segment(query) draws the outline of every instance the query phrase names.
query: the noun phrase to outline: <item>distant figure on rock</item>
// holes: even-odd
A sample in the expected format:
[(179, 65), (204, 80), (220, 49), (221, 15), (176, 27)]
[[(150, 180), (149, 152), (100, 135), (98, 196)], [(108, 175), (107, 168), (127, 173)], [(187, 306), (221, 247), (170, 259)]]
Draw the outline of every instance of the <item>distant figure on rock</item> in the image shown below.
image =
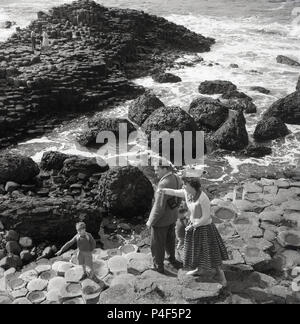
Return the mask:
[(186, 227), (186, 230), (184, 246), (184, 267), (192, 269), (194, 270), (187, 272), (187, 275), (201, 275), (204, 271), (216, 270), (220, 281), (223, 286), (227, 285), (226, 277), (222, 268), (223, 260), (228, 260), (228, 254), (224, 243), (216, 227), (212, 222), (210, 201), (208, 197), (201, 189), (201, 183), (199, 178), (189, 177), (184, 177), (183, 180), (184, 185), (182, 190), (163, 189), (159, 190), (165, 195), (170, 195), (185, 199), (188, 208), (190, 212), (190, 225)]
[(162, 197), (160, 190), (165, 188), (180, 189), (182, 185), (180, 180), (173, 172), (172, 166), (156, 166), (155, 171), (160, 180), (158, 186), (158, 192), (155, 198), (155, 202), (148, 221), (147, 226), (151, 228), (151, 247), (154, 265), (154, 270), (160, 273), (164, 273), (164, 267), (165, 253), (167, 252), (169, 262), (176, 268), (180, 268), (180, 262), (176, 260), (175, 253), (176, 237), (175, 228), (178, 217), (178, 210), (181, 202), (179, 199), (175, 199), (166, 195)]
[(45, 29), (42, 34), (42, 50), (46, 51), (49, 50), (50, 44), (48, 33), (47, 33)]
[(34, 53), (36, 49), (36, 39), (37, 35), (35, 31), (33, 30), (32, 29), (31, 36), (32, 49), (33, 53)]
[(66, 243), (55, 255), (59, 256), (65, 252), (71, 247), (77, 243), (78, 251), (78, 260), (79, 264), (83, 267), (84, 274), (88, 277), (87, 271), (87, 267), (89, 267), (91, 271), (89, 276), (92, 278), (94, 276), (93, 259), (92, 253), (96, 247), (96, 243), (93, 237), (90, 233), (86, 232), (86, 224), (82, 222), (76, 223), (77, 234), (73, 238), (73, 239)]

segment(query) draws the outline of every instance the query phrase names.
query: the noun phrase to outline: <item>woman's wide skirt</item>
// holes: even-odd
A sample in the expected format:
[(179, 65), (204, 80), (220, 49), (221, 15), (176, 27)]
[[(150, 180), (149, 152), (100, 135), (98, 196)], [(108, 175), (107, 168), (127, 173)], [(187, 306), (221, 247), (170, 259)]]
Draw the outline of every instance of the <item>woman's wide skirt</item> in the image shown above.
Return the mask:
[(229, 259), (226, 247), (214, 223), (206, 226), (200, 226), (196, 228), (192, 227), (186, 231), (184, 249), (184, 267), (194, 269), (199, 268), (205, 270), (211, 270), (221, 266), (224, 260), (228, 260)]

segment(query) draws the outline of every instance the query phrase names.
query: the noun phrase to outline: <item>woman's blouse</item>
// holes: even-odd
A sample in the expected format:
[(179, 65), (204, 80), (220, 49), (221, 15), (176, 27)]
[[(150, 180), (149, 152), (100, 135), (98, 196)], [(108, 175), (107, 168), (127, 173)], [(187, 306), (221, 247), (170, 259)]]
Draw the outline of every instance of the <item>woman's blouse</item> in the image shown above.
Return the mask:
[(187, 206), (190, 212), (190, 220), (193, 225), (205, 226), (208, 225), (212, 223), (211, 210), (211, 206), (210, 201), (207, 195), (203, 192), (202, 191), (199, 197), (196, 201), (191, 201), (188, 196), (187, 192), (183, 189), (179, 190), (165, 189), (165, 193), (185, 199), (186, 201)]

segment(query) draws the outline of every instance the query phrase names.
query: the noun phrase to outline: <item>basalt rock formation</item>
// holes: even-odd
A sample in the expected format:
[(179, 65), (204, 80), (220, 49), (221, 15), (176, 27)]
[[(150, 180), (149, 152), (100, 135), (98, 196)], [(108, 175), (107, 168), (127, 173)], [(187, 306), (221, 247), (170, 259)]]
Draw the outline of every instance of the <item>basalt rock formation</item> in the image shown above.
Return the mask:
[(206, 129), (209, 131), (215, 131), (227, 120), (229, 109), (219, 101), (208, 97), (200, 97), (195, 99), (194, 99), (190, 106), (189, 112), (196, 122), (199, 129)]
[(233, 82), (220, 80), (216, 80), (214, 81), (205, 81), (200, 84), (199, 89), (198, 89), (201, 94), (213, 95), (214, 94), (224, 94), (233, 91), (237, 90), (237, 86), (232, 83)]
[[(131, 83), (128, 79), (152, 74), (153, 69), (172, 67), (175, 59), (185, 52), (208, 52), (214, 40), (197, 34), (163, 19), (140, 11), (106, 8), (92, 1), (81, 0), (54, 8), (48, 13), (38, 12), (38, 19), (32, 22), (29, 27), (19, 30), (8, 40), (0, 45), (0, 147), (6, 147), (22, 139), (44, 133), (71, 113), (76, 114), (93, 110), (100, 110), (119, 100), (131, 99), (142, 93), (144, 89)], [(41, 36), (37, 36), (37, 51), (32, 54), (31, 43), (31, 30), (35, 30), (38, 35), (45, 29), (48, 33), (51, 44), (49, 49), (40, 51)]]
[(267, 119), (271, 117), (275, 117), (281, 119), (284, 123), (300, 125), (300, 92), (298, 91), (297, 91), (293, 93), (284, 98), (280, 99), (271, 105), (271, 106), (264, 114), (262, 118)]
[(100, 132), (111, 132), (115, 135), (116, 145), (120, 139), (126, 141), (130, 133), (137, 131), (135, 127), (129, 120), (121, 118), (111, 118), (95, 117), (89, 121), (89, 129), (83, 133), (79, 135), (77, 139), (80, 144), (86, 147), (93, 147), (102, 146), (105, 142), (105, 135), (103, 139), (103, 143), (97, 143), (97, 138)]
[(129, 108), (128, 115), (129, 119), (131, 120), (139, 126), (141, 126), (145, 121), (155, 110), (159, 108), (164, 107), (164, 104), (150, 91), (146, 91), (143, 95), (139, 97), (131, 104)]
[(102, 176), (99, 182), (98, 197), (98, 201), (99, 205), (112, 215), (119, 217), (124, 217), (130, 219), (139, 216), (145, 216), (146, 213), (150, 211), (154, 194), (153, 188), (151, 183), (139, 169), (135, 167), (130, 166), (128, 167), (119, 167), (111, 169)]
[(286, 125), (279, 119), (275, 117), (269, 117), (271, 118), (260, 121), (257, 125), (254, 133), (254, 137), (256, 141), (265, 141), (272, 140), (283, 137), (287, 136), (290, 132)]
[(13, 181), (18, 183), (23, 184), (31, 180), (36, 177), (39, 173), (39, 169), (36, 163), (30, 158), (19, 155), (19, 154), (8, 153), (6, 154), (0, 155), (0, 184), (4, 184), (9, 181)]

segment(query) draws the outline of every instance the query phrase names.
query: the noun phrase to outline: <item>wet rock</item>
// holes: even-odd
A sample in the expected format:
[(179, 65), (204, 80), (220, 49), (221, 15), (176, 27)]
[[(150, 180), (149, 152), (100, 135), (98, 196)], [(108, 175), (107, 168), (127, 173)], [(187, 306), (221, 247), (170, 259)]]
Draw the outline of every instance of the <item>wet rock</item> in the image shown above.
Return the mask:
[(219, 100), (215, 100), (211, 98), (207, 97), (199, 97), (194, 99), (190, 106), (189, 112), (196, 122), (199, 130), (206, 129), (215, 131), (227, 120), (229, 111), (227, 107), (222, 104)]
[(79, 135), (77, 139), (80, 144), (87, 147), (94, 147), (102, 145), (106, 143), (97, 143), (97, 137), (100, 132), (111, 132), (115, 135), (116, 139), (116, 143), (118, 143), (120, 139), (125, 141), (128, 137), (131, 132), (137, 131), (135, 127), (131, 122), (126, 119), (114, 118), (105, 118), (101, 117), (99, 118), (93, 118), (90, 122), (89, 120), (89, 125), (90, 129), (83, 133), (84, 134)]
[(153, 112), (159, 108), (164, 107), (164, 104), (150, 91), (146, 91), (143, 95), (138, 98), (130, 105), (128, 115), (129, 119), (131, 120), (138, 125), (141, 126), (145, 121)]
[(300, 63), (288, 57), (282, 55), (278, 55), (276, 59), (277, 63), (284, 64), (286, 65), (299, 67), (300, 65)]
[(135, 167), (118, 167), (107, 171), (109, 172), (104, 173), (99, 182), (99, 192), (98, 199), (100, 206), (107, 210), (110, 213), (116, 216), (127, 218), (146, 215), (145, 214), (151, 209), (154, 193), (152, 185), (149, 181), (139, 169)]
[(171, 73), (158, 73), (153, 75), (153, 79), (155, 82), (162, 83), (178, 83), (182, 81), (183, 80), (179, 77)]
[(257, 86), (253, 86), (255, 87), (251, 87), (250, 90), (253, 91), (259, 92), (263, 94), (270, 94), (271, 91), (263, 87)]
[(268, 119), (271, 117), (275, 117), (280, 119), (285, 123), (290, 124), (294, 124), (299, 125), (300, 123), (300, 92), (298, 91), (291, 94), (284, 98), (280, 99), (271, 105), (268, 109), (264, 114), (263, 117), (264, 119)]
[[(190, 158), (189, 156), (185, 156), (183, 147), (187, 146), (190, 151), (195, 152), (197, 147), (196, 146), (197, 125), (194, 119), (189, 114), (179, 107), (165, 107), (157, 109), (142, 125), (142, 129), (148, 138), (148, 144), (155, 153), (168, 159), (177, 165), (181, 165), (184, 163), (190, 163), (186, 159)], [(175, 138), (174, 141), (170, 143), (170, 150), (163, 150), (163, 143), (170, 140), (172, 132)], [(182, 145), (178, 146), (178, 140), (182, 141)], [(190, 132), (191, 138), (188, 137), (186, 132)], [(199, 146), (200, 151), (203, 147)]]
[(70, 156), (59, 152), (57, 151), (52, 151), (44, 153), (40, 165), (41, 169), (48, 171), (55, 170), (59, 171), (60, 170), (63, 168), (64, 162), (66, 159), (70, 158)]
[[(79, 157), (81, 156), (75, 156), (77, 157), (72, 157), (65, 160), (64, 163), (61, 173), (68, 177), (72, 176), (76, 176), (80, 173), (84, 173), (88, 176), (92, 176), (94, 174), (102, 173), (108, 170), (108, 166), (102, 159)], [(100, 163), (101, 160), (102, 166)]]
[(261, 158), (272, 154), (272, 148), (264, 146), (261, 146), (252, 144), (242, 151), (242, 152), (245, 156), (255, 158)]
[(237, 151), (242, 149), (246, 147), (249, 143), (248, 134), (246, 128), (246, 122), (244, 116), (242, 112), (235, 112), (231, 111), (227, 120), (213, 135), (213, 140), (220, 148), (232, 151)]
[(232, 82), (228, 81), (225, 81), (218, 80), (214, 81), (205, 81), (200, 84), (199, 89), (198, 89), (201, 94), (206, 94), (210, 95), (217, 94), (223, 94), (231, 91), (235, 91), (237, 88)]
[(230, 109), (238, 111), (242, 111), (246, 114), (252, 114), (257, 112), (257, 108), (255, 104), (253, 103), (253, 99), (244, 93), (236, 90), (231, 90), (222, 94), (222, 102), (227, 105)]
[(0, 183), (4, 184), (9, 181), (11, 181), (22, 184), (27, 182), (31, 180), (36, 177), (39, 173), (39, 169), (36, 163), (30, 158), (22, 156), (18, 154), (11, 153), (7, 153), (0, 156)]
[(290, 132), (286, 125), (281, 121), (281, 119), (273, 117), (270, 117), (270, 118), (260, 121), (257, 125), (254, 133), (254, 137), (256, 141), (265, 141), (272, 140), (283, 137), (287, 136)]

